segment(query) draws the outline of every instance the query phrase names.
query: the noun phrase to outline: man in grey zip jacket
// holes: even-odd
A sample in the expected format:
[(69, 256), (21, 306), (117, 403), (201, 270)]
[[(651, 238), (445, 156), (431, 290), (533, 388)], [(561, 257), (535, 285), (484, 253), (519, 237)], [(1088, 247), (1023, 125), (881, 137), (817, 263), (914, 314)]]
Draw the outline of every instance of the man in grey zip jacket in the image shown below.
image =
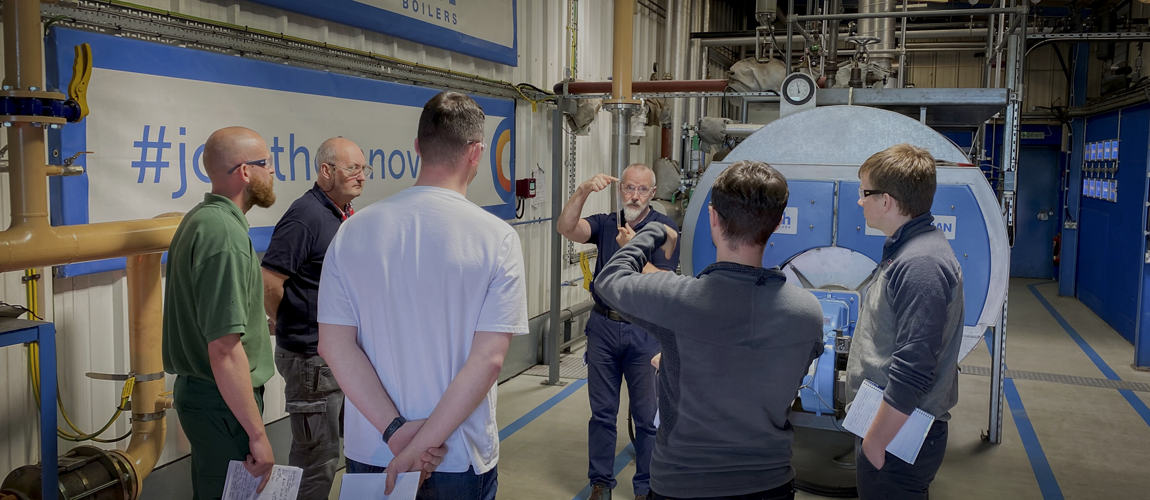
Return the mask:
[[(958, 396), (957, 364), (962, 337), (964, 308), (962, 271), (944, 233), (934, 226), (930, 211), (936, 186), (936, 171), (933, 157), (925, 150), (903, 143), (873, 155), (860, 168), (860, 200), (868, 224), (888, 235), (875, 279), (863, 301), (848, 361), (848, 402), (853, 400), (864, 380), (870, 380), (883, 389), (883, 402), (869, 430), (858, 447), (857, 462), (858, 493), (861, 499), (926, 499), (929, 487), (942, 462), (946, 447), (949, 410), (955, 406)], [(884, 451), (916, 407), (936, 417), (913, 466)]]
[(784, 177), (765, 163), (743, 161), (733, 164), (717, 178), (711, 192), (710, 225), (719, 260), (694, 277), (665, 273), (641, 274), (654, 251), (672, 252), (678, 235), (661, 224), (648, 224), (605, 265), (596, 285), (601, 300), (657, 337), (663, 349), (658, 389), (661, 420), (651, 464), (651, 500), (729, 497), (758, 500), (794, 498), (792, 456), (793, 430), (788, 420), (790, 408), (810, 364), (822, 351), (822, 310), (815, 296), (788, 283), (779, 268), (762, 269), (762, 255), (768, 238), (778, 225), (789, 195)]

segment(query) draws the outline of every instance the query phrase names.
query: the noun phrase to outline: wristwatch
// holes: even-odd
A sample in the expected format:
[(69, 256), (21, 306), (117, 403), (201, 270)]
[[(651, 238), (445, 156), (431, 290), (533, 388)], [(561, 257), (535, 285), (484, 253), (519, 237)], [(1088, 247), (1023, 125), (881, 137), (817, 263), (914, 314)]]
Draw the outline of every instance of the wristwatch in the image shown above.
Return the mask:
[(401, 416), (398, 416), (393, 420), (384, 432), (382, 436), (383, 441), (387, 444), (394, 433), (398, 431), (402, 425), (403, 425), (408, 421)]

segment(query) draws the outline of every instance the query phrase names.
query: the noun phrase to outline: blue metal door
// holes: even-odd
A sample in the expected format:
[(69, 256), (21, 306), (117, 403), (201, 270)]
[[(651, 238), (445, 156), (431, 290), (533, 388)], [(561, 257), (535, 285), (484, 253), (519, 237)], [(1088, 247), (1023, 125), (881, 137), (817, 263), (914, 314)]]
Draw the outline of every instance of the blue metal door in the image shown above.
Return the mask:
[(1052, 147), (1024, 147), (1019, 150), (1017, 220), (1015, 242), (1011, 254), (1011, 277), (1018, 277), (1050, 279), (1054, 277), (1053, 256), (1053, 239), (1058, 229), (1059, 149)]

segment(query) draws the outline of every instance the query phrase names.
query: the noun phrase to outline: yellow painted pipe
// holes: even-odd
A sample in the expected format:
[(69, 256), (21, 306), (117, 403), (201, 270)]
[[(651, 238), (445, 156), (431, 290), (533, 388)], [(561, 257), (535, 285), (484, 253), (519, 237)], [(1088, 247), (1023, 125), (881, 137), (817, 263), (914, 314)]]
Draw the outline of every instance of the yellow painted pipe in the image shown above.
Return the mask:
[[(0, 272), (94, 260), (166, 250), (180, 221), (176, 218), (142, 220), (71, 226), (51, 226), (48, 219), (48, 200), (47, 177), (51, 169), (46, 168), (44, 128), (32, 126), (29, 122), (15, 122), (8, 129), (11, 214), (13, 220), (8, 230), (0, 234)], [(17, 90), (43, 90), (43, 62), (40, 5), (39, 0), (3, 0), (4, 49), (5, 84)]]
[[(0, 234), (0, 273), (30, 267), (42, 267), (125, 256), (144, 253), (163, 252), (167, 249), (181, 218), (176, 217), (154, 219), (54, 227), (44, 224), (21, 224), (17, 221), (6, 231)], [(13, 184), (10, 190), (17, 191), (17, 186)]]
[(114, 452), (123, 455), (135, 471), (134, 498), (139, 498), (145, 477), (153, 470), (163, 449), (166, 435), (166, 419), (162, 414), (170, 404), (170, 399), (161, 395), (165, 390), (162, 357), (162, 312), (161, 253), (129, 256), (127, 260), (127, 284), (129, 299), (130, 369), (137, 377), (159, 376), (155, 380), (136, 381), (132, 395), (132, 407), (133, 417), (131, 439), (127, 450)]
[(613, 53), (612, 96), (604, 104), (638, 104), (638, 100), (632, 98), (632, 67), (634, 0), (615, 0), (614, 7), (614, 30)]
[[(55, 227), (49, 223), (47, 176), (60, 169), (46, 168), (45, 129), (27, 122), (14, 122), (8, 127), (11, 221), (10, 228), (0, 234), (0, 272), (116, 257), (129, 256), (127, 270), (129, 302), (130, 369), (138, 378), (132, 393), (133, 428), (128, 450), (114, 451), (132, 465), (134, 479), (132, 498), (139, 498), (144, 478), (154, 469), (164, 446), (166, 423), (163, 411), (171, 405), (171, 399), (161, 395), (165, 388), (161, 353), (162, 333), (161, 252), (167, 249), (181, 219), (178, 214), (167, 214), (155, 219)], [(40, 0), (3, 0), (4, 84), (15, 90), (42, 91), (44, 87)]]

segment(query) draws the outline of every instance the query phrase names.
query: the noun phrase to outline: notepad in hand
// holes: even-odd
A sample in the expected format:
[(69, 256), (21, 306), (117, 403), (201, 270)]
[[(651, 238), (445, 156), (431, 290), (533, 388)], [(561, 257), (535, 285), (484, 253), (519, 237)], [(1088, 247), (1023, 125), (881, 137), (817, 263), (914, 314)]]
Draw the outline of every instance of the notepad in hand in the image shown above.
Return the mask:
[(344, 500), (415, 500), (420, 484), (420, 473), (416, 472), (398, 473), (394, 489), (390, 495), (385, 495), (386, 474), (378, 473), (344, 474), (342, 478), (339, 499)]
[(297, 498), (303, 471), (298, 467), (275, 465), (270, 473), (271, 477), (262, 492), (257, 494), (256, 491), (262, 479), (252, 476), (244, 466), (244, 462), (233, 460), (229, 464), (222, 500), (293, 500)]
[[(886, 451), (906, 462), (913, 465), (929, 431), (936, 417), (916, 408), (887, 447)], [(843, 422), (843, 427), (860, 437), (865, 437), (883, 401), (883, 390), (870, 380), (864, 380)]]

